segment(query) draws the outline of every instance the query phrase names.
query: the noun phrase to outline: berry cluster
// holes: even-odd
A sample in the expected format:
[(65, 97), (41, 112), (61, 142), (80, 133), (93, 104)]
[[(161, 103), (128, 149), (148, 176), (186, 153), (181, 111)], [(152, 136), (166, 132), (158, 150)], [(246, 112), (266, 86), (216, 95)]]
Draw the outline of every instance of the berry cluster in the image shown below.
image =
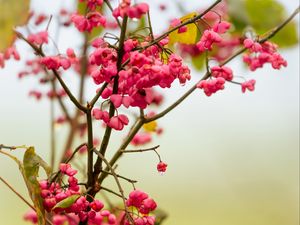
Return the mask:
[(251, 71), (255, 71), (258, 68), (262, 68), (264, 64), (269, 63), (270, 63), (273, 68), (275, 69), (279, 69), (283, 66), (286, 67), (287, 65), (287, 61), (283, 59), (283, 58), (277, 51), (278, 46), (276, 44), (269, 42), (265, 42), (261, 44), (252, 40), (248, 38), (244, 40), (244, 45), (249, 51), (249, 53), (245, 54), (243, 58), (244, 62), (248, 65)]
[[(129, 194), (129, 198), (126, 202), (126, 206), (135, 208), (137, 211), (137, 213), (132, 213), (131, 215), (134, 220), (135, 225), (154, 225), (155, 221), (155, 217), (154, 216), (150, 216), (149, 213), (150, 213), (156, 209), (157, 205), (155, 201), (151, 198), (145, 192), (138, 190), (134, 190)], [(126, 219), (124, 224), (126, 225), (130, 225), (129, 221)]]
[(112, 15), (117, 18), (118, 17), (125, 18), (123, 17), (127, 16), (130, 18), (134, 18), (139, 19), (150, 10), (148, 4), (144, 3), (141, 3), (131, 6), (131, 0), (122, 0), (117, 8), (114, 9)]
[[(86, 196), (82, 196), (80, 193), (80, 188), (77, 179), (73, 176), (78, 172), (72, 168), (70, 164), (60, 164), (60, 172), (68, 177), (68, 183), (67, 188), (63, 188), (60, 184), (56, 182), (50, 183), (46, 180), (40, 182), (41, 194), (42, 199), (43, 197), (43, 204), (45, 208), (48, 212), (52, 212), (60, 218), (63, 222), (68, 221), (68, 217), (64, 216), (65, 214), (69, 216), (69, 215), (78, 222), (79, 221), (88, 221), (88, 225), (102, 225), (105, 221), (109, 224), (112, 225), (116, 224), (116, 216), (107, 210), (103, 210), (104, 204), (100, 201), (96, 199), (92, 201), (88, 201)], [(60, 203), (64, 200), (71, 197), (71, 196), (75, 197), (75, 201), (70, 206), (64, 207), (60, 207)], [(26, 218), (29, 220), (33, 221), (32, 214), (28, 214)], [(53, 223), (56, 225), (63, 224), (61, 223)]]

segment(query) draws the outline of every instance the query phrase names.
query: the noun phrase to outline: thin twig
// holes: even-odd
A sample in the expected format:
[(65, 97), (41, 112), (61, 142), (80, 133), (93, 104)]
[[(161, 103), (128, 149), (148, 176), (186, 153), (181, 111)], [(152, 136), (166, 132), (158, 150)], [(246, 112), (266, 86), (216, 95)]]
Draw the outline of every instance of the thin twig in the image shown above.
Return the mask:
[(98, 156), (107, 166), (111, 172), (115, 180), (118, 187), (118, 188), (123, 200), (124, 208), (126, 215), (128, 219), (133, 225), (134, 223), (134, 222), (128, 211), (126, 203), (126, 199), (124, 195), (124, 192), (120, 183), (119, 179), (114, 170), (107, 160), (106, 159), (100, 152), (95, 149), (92, 150), (98, 155)]
[[(120, 36), (120, 38), (117, 55), (118, 53), (117, 62), (117, 67), (118, 73), (122, 68), (122, 62), (124, 54), (124, 44), (126, 36), (127, 25), (128, 21), (128, 17), (126, 15), (123, 19), (121, 31)], [(101, 155), (105, 156), (106, 149), (107, 149), (111, 134), (112, 128), (108, 126), (107, 126), (105, 130), (101, 145), (100, 147), (100, 151)], [(96, 183), (96, 179), (97, 180), (101, 170), (102, 170), (102, 158), (98, 157), (95, 164), (94, 165), (94, 180)], [(113, 94), (118, 94), (119, 78), (118, 74), (114, 77), (113, 90)], [(114, 104), (111, 101), (109, 109), (109, 116), (110, 118), (114, 116), (115, 110)]]
[(147, 45), (142, 47), (136, 48), (135, 50), (145, 49), (157, 43), (166, 37), (171, 33), (182, 27), (195, 22), (200, 19), (207, 13), (222, 1), (223, 0), (218, 0), (216, 1), (204, 11), (198, 15), (172, 28), (163, 34), (156, 38)]
[[(87, 143), (82, 143), (84, 144), (81, 144), (74, 150), (72, 154), (64, 163), (66, 163), (66, 164), (70, 162), (76, 154), (83, 146), (87, 146)], [(61, 173), (60, 169), (59, 171), (56, 172), (54, 177), (50, 179), (50, 183), (54, 182), (58, 178)]]
[[(196, 86), (200, 81), (208, 79), (210, 77), (210, 73), (205, 73), (205, 75), (184, 94), (176, 101), (160, 113), (159, 113), (152, 117), (148, 118), (144, 118), (139, 120), (136, 125), (130, 132), (126, 139), (123, 142), (121, 146), (117, 152), (114, 155), (110, 161), (110, 165), (112, 165), (113, 166), (122, 155), (121, 151), (127, 147), (134, 136), (144, 124), (158, 119), (161, 118), (172, 110), (185, 100), (187, 97), (195, 91), (197, 87)], [(291, 16), (286, 19), (282, 24), (273, 29), (273, 31), (267, 36), (263, 39), (262, 39), (258, 42), (262, 43), (268, 40), (281, 30), (284, 26), (296, 16), (299, 12), (299, 7), (298, 7)], [(222, 63), (219, 65), (222, 66), (228, 63), (247, 49), (243, 48), (239, 50), (234, 54)], [(102, 173), (97, 181), (101, 184), (107, 175), (107, 174)], [(109, 170), (105, 167), (105, 171)]]
[(160, 147), (160, 145), (155, 146), (150, 148), (143, 149), (131, 150), (121, 150), (122, 153), (133, 153), (142, 152), (153, 151)]
[[(112, 12), (113, 12), (113, 8), (109, 1), (110, 0), (104, 0), (104, 1), (107, 5), (111, 11)], [(118, 24), (118, 25), (121, 29), (121, 24), (118, 18), (116, 18), (116, 20)]]
[(50, 135), (50, 147), (51, 145), (50, 152), (50, 162), (51, 168), (54, 168), (55, 161), (56, 149), (55, 129), (55, 125), (54, 120), (55, 120), (54, 107), (54, 100), (52, 99), (50, 99), (50, 126), (51, 130)]
[[(120, 158), (123, 153), (121, 151), (127, 148), (127, 147), (133, 138), (143, 125), (145, 123), (145, 119), (143, 118), (139, 118), (132, 129), (131, 129), (126, 138), (123, 142), (118, 150), (114, 155), (110, 161), (110, 165), (114, 165), (119, 158)], [(106, 173), (102, 173), (97, 181), (101, 184), (107, 175)], [(110, 169), (107, 167), (106, 166), (105, 171), (107, 171)]]
[(94, 147), (93, 142), (93, 127), (92, 122), (91, 109), (90, 109), (86, 112), (87, 126), (88, 138), (87, 149), (88, 147), (87, 156), (87, 173), (88, 181), (87, 183), (88, 187), (92, 187), (94, 186), (93, 167), (93, 151), (92, 151)]
[(24, 145), (20, 146), (9, 146), (1, 144), (0, 145), (0, 150), (3, 149), (14, 150), (20, 148), (25, 148), (26, 150), (27, 146)]
[(101, 186), (101, 190), (104, 190), (117, 196), (121, 198), (123, 198), (122, 195), (121, 195), (114, 191), (108, 188)]
[[(206, 74), (194, 85), (181, 97), (175, 102), (167, 108), (160, 113), (159, 113), (152, 117), (146, 119), (146, 122), (150, 122), (158, 119), (164, 116), (169, 112), (172, 110), (182, 102), (192, 93), (197, 89), (197, 85), (200, 81), (204, 80), (205, 80), (210, 77), (211, 73), (206, 72)], [(287, 19), (278, 26), (277, 25), (274, 29), (273, 28), (271, 33), (267, 34), (264, 38), (259, 40), (259, 44), (260, 42), (261, 44), (265, 42), (271, 38), (277, 33), (281, 30), (282, 30), (284, 26), (288, 24), (299, 12), (299, 6)], [(218, 65), (222, 66), (228, 63), (245, 51), (247, 50), (247, 49), (243, 47), (227, 59)]]
[[(55, 76), (56, 77), (63, 88), (64, 90), (67, 94), (70, 99), (74, 104), (77, 108), (84, 112), (86, 111), (86, 108), (82, 105), (80, 104), (76, 98), (71, 92), (70, 90), (65, 83), (59, 74), (57, 70), (53, 69), (52, 70), (52, 71)], [(39, 49), (39, 47), (34, 44), (30, 42), (19, 32), (15, 30), (17, 37), (23, 40), (29, 45), (32, 47), (36, 54), (37, 54), (42, 57), (46, 57), (45, 56), (44, 52)]]
[(93, 108), (93, 107), (103, 92), (107, 86), (108, 84), (108, 82), (105, 82), (102, 86), (97, 92), (97, 93), (94, 97), (89, 103), (90, 107)]
[(32, 209), (35, 210), (34, 206), (31, 204), (19, 193), (5, 180), (0, 176), (0, 180), (12, 191), (26, 204)]
[[(5, 180), (0, 176), (0, 180), (13, 192), (27, 205), (33, 210), (36, 212), (36, 211), (35, 207), (31, 204), (19, 193)], [(51, 225), (53, 225), (53, 223), (47, 218), (45, 218), (48, 224), (49, 223)]]
[[(137, 181), (135, 180), (130, 179), (125, 177), (118, 174), (116, 174), (117, 177), (127, 181), (131, 183), (137, 183)], [(106, 174), (112, 175), (114, 175), (110, 172), (102, 170), (101, 172), (108, 173)]]

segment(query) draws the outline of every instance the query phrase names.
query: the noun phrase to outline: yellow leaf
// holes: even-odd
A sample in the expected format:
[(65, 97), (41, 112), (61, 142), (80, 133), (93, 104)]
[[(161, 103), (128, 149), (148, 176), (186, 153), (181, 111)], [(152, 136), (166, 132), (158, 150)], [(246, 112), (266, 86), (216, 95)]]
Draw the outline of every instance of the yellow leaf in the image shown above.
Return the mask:
[(147, 123), (143, 125), (144, 130), (148, 132), (155, 132), (157, 128), (157, 122), (156, 121), (152, 121), (152, 122)]
[(29, 14), (29, 5), (30, 1), (28, 0), (0, 0), (0, 52), (3, 51), (10, 46), (13, 42), (15, 38), (15, 35), (13, 30), (15, 26), (23, 25), (27, 21)]
[[(193, 23), (186, 25), (187, 31), (182, 33), (178, 33), (178, 29), (174, 31), (169, 34), (169, 44), (171, 45), (175, 43), (191, 44), (195, 44), (196, 43), (197, 35), (198, 29), (197, 31), (197, 26)], [(198, 14), (195, 12), (191, 13), (190, 13), (180, 18), (181, 22), (185, 22), (190, 19), (196, 16)]]

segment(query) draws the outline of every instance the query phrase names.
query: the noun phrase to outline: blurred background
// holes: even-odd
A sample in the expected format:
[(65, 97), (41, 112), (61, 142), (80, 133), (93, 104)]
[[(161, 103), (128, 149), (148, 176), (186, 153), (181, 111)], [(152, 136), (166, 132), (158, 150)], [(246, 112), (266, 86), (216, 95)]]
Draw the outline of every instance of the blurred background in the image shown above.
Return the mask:
[[(241, 63), (240, 57), (229, 64), (236, 74), (258, 80), (255, 92), (242, 94), (239, 86), (227, 85), (225, 90), (211, 97), (206, 97), (201, 90), (197, 91), (180, 106), (158, 122), (164, 129), (164, 134), (155, 139), (151, 145), (161, 144), (159, 150), (164, 161), (169, 164), (167, 173), (162, 176), (156, 172), (157, 157), (151, 153), (127, 155), (120, 160), (118, 169), (126, 176), (139, 181), (137, 187), (147, 192), (169, 216), (164, 224), (170, 225), (299, 225), (299, 45), (292, 48), (279, 50), (288, 62), (288, 67), (276, 72), (268, 66), (251, 73)], [(34, 145), (39, 155), (49, 160), (50, 104), (45, 100), (37, 102), (27, 96), (29, 90), (38, 85), (34, 79), (18, 80), (17, 73), (22, 67), (22, 63), (8, 62), (5, 69), (0, 71), (0, 144), (13, 145)], [(0, 182), (0, 224), (7, 225), (30, 224), (23, 222), (22, 217), (28, 208), (18, 197)], [(0, 154), (0, 176), (6, 179), (21, 193), (29, 199), (24, 183), (15, 163)], [(152, 7), (153, 25), (156, 34), (166, 28), (167, 21), (175, 15), (180, 15), (180, 10), (170, 1), (163, 1), (170, 9), (161, 17), (157, 8), (158, 0), (148, 1)], [(176, 100), (192, 84), (200, 78), (203, 72), (192, 71), (193, 79), (184, 88), (178, 85), (172, 90), (166, 90), (166, 99), (163, 108)], [(32, 8), (50, 13), (54, 12), (62, 5), (73, 7), (68, 2), (32, 0)], [(213, 1), (202, 1), (190, 0), (181, 2), (187, 12), (210, 5)], [(299, 5), (298, 0), (282, 1), (289, 15)], [(63, 46), (69, 41), (62, 33), (59, 44)], [(60, 138), (66, 130), (61, 128), (55, 131)], [(18, 48), (25, 49), (23, 43), (18, 43)], [(73, 78), (70, 76), (65, 79), (71, 84)], [(21, 151), (14, 154), (21, 157)], [(122, 138), (117, 134), (112, 138)], [(111, 147), (118, 146), (117, 141)], [(299, 24), (299, 15), (296, 19)], [(112, 187), (116, 188), (112, 182)]]

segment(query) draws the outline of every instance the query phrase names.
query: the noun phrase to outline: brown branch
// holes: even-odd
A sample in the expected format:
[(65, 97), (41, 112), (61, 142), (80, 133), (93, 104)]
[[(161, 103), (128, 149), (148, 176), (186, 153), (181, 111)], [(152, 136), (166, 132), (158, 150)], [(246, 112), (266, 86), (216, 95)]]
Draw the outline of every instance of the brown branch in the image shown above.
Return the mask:
[(130, 150), (121, 150), (122, 153), (135, 153), (142, 152), (153, 151), (160, 147), (160, 145), (155, 146), (150, 148), (144, 149)]
[(97, 93), (94, 97), (89, 103), (90, 107), (93, 108), (95, 104), (98, 100), (101, 95), (107, 86), (108, 84), (109, 83), (105, 82)]
[[(110, 0), (104, 0), (104, 1), (107, 5), (108, 7), (111, 11), (112, 12), (113, 12), (113, 8), (109, 1)], [(121, 29), (121, 27), (122, 26), (118, 18), (116, 18), (116, 20), (118, 24), (118, 25)]]
[(88, 137), (88, 143), (87, 145), (88, 149), (87, 156), (87, 175), (88, 179), (87, 186), (89, 187), (93, 187), (95, 182), (94, 183), (93, 172), (93, 147), (94, 149), (93, 140), (93, 129), (92, 122), (91, 109), (89, 109), (86, 114), (87, 121)]
[[(117, 177), (122, 179), (128, 181), (128, 182), (134, 184), (132, 183), (137, 183), (137, 181), (135, 180), (130, 179), (125, 177), (118, 174), (116, 174)], [(108, 173), (106, 174), (112, 175), (113, 175), (113, 174), (107, 171), (103, 170), (100, 172)]]
[(137, 50), (143, 50), (157, 43), (166, 37), (171, 33), (175, 31), (180, 28), (189, 24), (195, 23), (196, 21), (200, 19), (207, 13), (222, 1), (223, 0), (218, 0), (216, 1), (204, 11), (198, 15), (172, 28), (166, 32), (155, 39), (147, 45), (139, 48), (134, 49)]
[(0, 176), (0, 180), (12, 191), (26, 204), (32, 209), (35, 210), (34, 206), (33, 205), (28, 202), (30, 201), (28, 201), (19, 193), (5, 180)]
[[(55, 76), (56, 77), (63, 88), (64, 90), (67, 94), (70, 99), (74, 104), (77, 108), (84, 112), (86, 111), (86, 107), (85, 107), (79, 103), (75, 96), (72, 93), (63, 80), (59, 74), (57, 70), (53, 69), (52, 70), (52, 71)], [(42, 56), (40, 57), (45, 57), (45, 55), (43, 51), (37, 46), (34, 44), (30, 42), (19, 32), (15, 30), (17, 37), (23, 40), (29, 45), (30, 45), (37, 55)]]
[(0, 144), (0, 150), (3, 149), (14, 150), (20, 148), (26, 148), (24, 149), (28, 148), (24, 145), (20, 146), (9, 146), (2, 144)]
[(88, 35), (86, 32), (84, 35), (84, 42), (82, 51), (81, 55), (80, 64), (80, 80), (79, 95), (78, 100), (79, 98), (79, 103), (82, 104), (84, 103), (84, 89), (85, 79), (88, 67), (88, 60), (87, 56), (88, 44)]
[[(14, 193), (27, 205), (33, 210), (36, 212), (36, 210), (32, 204), (31, 204), (19, 193), (5, 180), (0, 176), (0, 180)], [(47, 218), (45, 218), (48, 224), (53, 225), (53, 223)]]
[[(124, 54), (124, 44), (126, 33), (128, 18), (126, 15), (123, 19), (121, 31), (120, 35), (120, 39), (118, 49), (117, 68), (118, 72), (122, 69), (122, 61)], [(105, 130), (104, 136), (100, 147), (100, 151), (101, 155), (105, 156), (106, 149), (107, 149), (111, 134), (112, 128), (108, 126), (107, 126)], [(102, 158), (98, 157), (95, 164), (94, 165), (94, 180), (96, 181), (100, 172), (102, 169)], [(119, 78), (118, 74), (114, 77), (113, 91), (113, 95), (118, 93)], [(110, 103), (109, 112), (109, 118), (113, 117), (115, 112), (115, 108), (112, 102)]]
[[(194, 85), (181, 97), (175, 102), (167, 108), (160, 113), (159, 113), (152, 117), (146, 119), (146, 123), (156, 120), (162, 117), (168, 113), (172, 110), (182, 102), (192, 93), (196, 90), (196, 86), (200, 81), (204, 80), (205, 80), (210, 77), (210, 73), (208, 72), (200, 79), (202, 80), (199, 81)], [(267, 34), (264, 38), (259, 40), (258, 42), (262, 44), (263, 43), (267, 41), (271, 38), (281, 30), (282, 30), (284, 26), (288, 24), (299, 12), (299, 6), (283, 23), (273, 28), (271, 33)], [(247, 49), (243, 47), (227, 59), (218, 65), (222, 66), (228, 63), (245, 51), (247, 50)]]
[(101, 190), (104, 190), (117, 196), (121, 198), (123, 198), (123, 196), (112, 190), (108, 188), (101, 186)]
[[(87, 146), (87, 143), (82, 143), (84, 144), (81, 144), (74, 150), (72, 154), (64, 163), (66, 163), (66, 164), (70, 162), (76, 154), (83, 146)], [(59, 171), (56, 172), (54, 177), (50, 179), (50, 183), (54, 182), (58, 178), (61, 173), (60, 169)]]
[[(137, 122), (135, 124), (133, 128), (132, 128), (123, 142), (116, 153), (114, 155), (110, 161), (110, 165), (114, 165), (118, 159), (123, 155), (122, 150), (126, 149), (129, 144), (133, 138), (143, 125), (145, 123), (145, 119), (143, 118), (139, 118)], [(107, 175), (106, 173), (101, 173), (100, 178), (99, 176), (98, 182), (101, 184)], [(106, 166), (105, 171), (107, 171), (110, 169), (107, 167)]]
[[(122, 150), (126, 148), (136, 133), (137, 133), (144, 123), (147, 123), (161, 118), (175, 108), (181, 103), (196, 90), (196, 86), (200, 81), (208, 79), (210, 77), (210, 73), (206, 73), (205, 75), (184, 94), (176, 101), (160, 113), (159, 113), (154, 116), (150, 118), (144, 118), (140, 119), (134, 128), (127, 137), (124, 141), (119, 149), (114, 155), (110, 161), (110, 165), (112, 165), (113, 166), (122, 155)], [(262, 43), (268, 40), (281, 30), (281, 29), (299, 13), (299, 7), (298, 7), (293, 14), (289, 17), (280, 25), (273, 29), (273, 31), (263, 39), (262, 39), (258, 42)], [(243, 48), (242, 48), (239, 50), (226, 60), (219, 65), (222, 66), (228, 63), (247, 49)], [(107, 175), (102, 173), (97, 181), (101, 184)], [(104, 170), (106, 171), (109, 169), (107, 168)]]
[(118, 188), (123, 200), (124, 208), (126, 215), (128, 219), (133, 225), (134, 223), (134, 222), (128, 211), (126, 203), (126, 199), (124, 195), (124, 192), (121, 185), (117, 175), (112, 167), (106, 159), (100, 152), (95, 149), (93, 149), (94, 153), (96, 153), (101, 160), (105, 163), (111, 172), (113, 176), (118, 187)]
[(54, 112), (54, 103), (53, 99), (50, 99), (50, 130), (51, 128), (50, 137), (50, 147), (51, 145), (50, 152), (50, 162), (51, 168), (54, 168), (56, 152), (56, 147), (55, 130), (55, 125), (54, 121), (55, 117)]

